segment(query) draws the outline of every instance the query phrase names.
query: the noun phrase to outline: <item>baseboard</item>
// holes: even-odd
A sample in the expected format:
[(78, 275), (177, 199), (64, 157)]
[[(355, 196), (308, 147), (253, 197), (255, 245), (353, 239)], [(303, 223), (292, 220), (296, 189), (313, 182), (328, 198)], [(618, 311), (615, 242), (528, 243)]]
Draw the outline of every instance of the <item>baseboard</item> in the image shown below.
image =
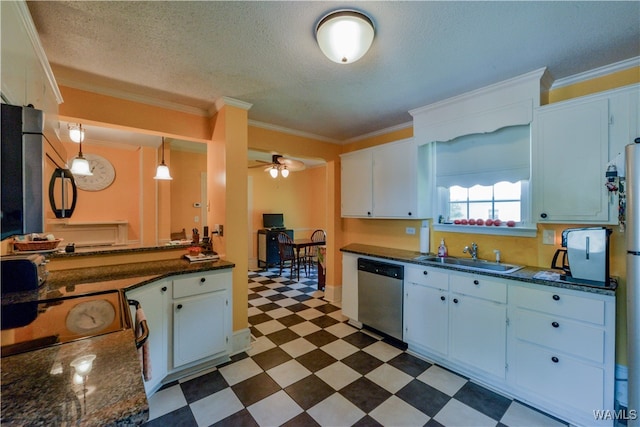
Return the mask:
[(615, 365), (615, 399), (617, 406), (628, 407), (628, 370), (627, 366), (621, 365)]
[(325, 285), (324, 295), (324, 299), (330, 302), (340, 302), (341, 300), (341, 296), (342, 286), (335, 286)]
[(249, 350), (251, 346), (251, 333), (249, 328), (246, 328), (233, 332), (232, 341), (232, 355), (237, 354), (241, 352)]

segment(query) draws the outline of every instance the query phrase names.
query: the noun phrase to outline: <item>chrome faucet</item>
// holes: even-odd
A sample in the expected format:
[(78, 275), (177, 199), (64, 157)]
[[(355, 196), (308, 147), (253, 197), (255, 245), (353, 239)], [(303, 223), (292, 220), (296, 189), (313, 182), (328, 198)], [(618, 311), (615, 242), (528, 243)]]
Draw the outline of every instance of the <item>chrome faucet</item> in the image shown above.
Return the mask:
[(463, 252), (464, 253), (468, 253), (470, 254), (472, 259), (475, 260), (477, 260), (477, 256), (478, 246), (475, 242), (471, 242), (471, 247), (467, 246), (464, 247)]

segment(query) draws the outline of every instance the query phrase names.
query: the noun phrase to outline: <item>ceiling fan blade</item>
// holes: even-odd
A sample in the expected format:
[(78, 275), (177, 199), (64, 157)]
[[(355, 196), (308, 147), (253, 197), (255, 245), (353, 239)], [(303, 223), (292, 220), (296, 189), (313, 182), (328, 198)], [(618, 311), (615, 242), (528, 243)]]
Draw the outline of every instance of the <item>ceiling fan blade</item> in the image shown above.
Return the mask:
[(254, 168), (263, 167), (266, 165), (271, 165), (272, 163), (265, 161), (257, 159), (255, 159), (251, 161), (257, 163), (250, 166), (248, 167), (250, 168)]
[(285, 166), (291, 171), (297, 171), (302, 170), (305, 168), (305, 164), (301, 161), (293, 159), (291, 159), (283, 157), (279, 157), (278, 159), (278, 163)]

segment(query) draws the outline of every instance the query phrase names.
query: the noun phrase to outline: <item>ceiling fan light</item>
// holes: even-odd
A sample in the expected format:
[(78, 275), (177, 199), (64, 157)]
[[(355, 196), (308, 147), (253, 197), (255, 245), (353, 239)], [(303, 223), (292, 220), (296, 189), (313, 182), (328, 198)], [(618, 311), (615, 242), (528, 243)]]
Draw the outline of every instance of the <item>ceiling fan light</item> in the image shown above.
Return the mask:
[(274, 166), (270, 169), (269, 170), (269, 174), (270, 174), (272, 178), (277, 178), (278, 174), (278, 169)]
[(160, 180), (172, 180), (168, 166), (163, 163), (162, 163), (157, 166), (156, 174), (153, 179)]
[(354, 10), (338, 10), (328, 14), (320, 20), (316, 28), (316, 39), (321, 50), (328, 58), (334, 62), (342, 64), (347, 64), (352, 63), (360, 59), (369, 49), (373, 41), (375, 32), (373, 23), (371, 19), (362, 13)]
[(87, 159), (80, 155), (74, 158), (72, 162), (71, 168), (70, 170), (73, 175), (84, 176), (92, 176), (93, 174), (91, 170), (90, 165)]
[(76, 143), (80, 143), (84, 141), (85, 136), (85, 132), (81, 124), (69, 123), (68, 125), (69, 135), (70, 139), (74, 142)]
[(288, 177), (289, 173), (289, 170), (288, 170), (285, 165), (280, 172), (283, 178), (284, 178)]

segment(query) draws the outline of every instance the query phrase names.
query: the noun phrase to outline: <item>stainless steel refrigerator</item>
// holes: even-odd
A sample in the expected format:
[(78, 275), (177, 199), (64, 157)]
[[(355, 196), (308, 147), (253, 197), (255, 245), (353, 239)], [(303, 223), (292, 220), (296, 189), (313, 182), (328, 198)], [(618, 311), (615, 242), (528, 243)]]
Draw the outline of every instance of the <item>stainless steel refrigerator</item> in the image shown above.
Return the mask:
[(634, 144), (630, 144), (625, 148), (626, 160), (626, 188), (627, 198), (626, 203), (627, 225), (626, 238), (627, 260), (626, 276), (627, 300), (627, 320), (628, 378), (628, 410), (632, 415), (634, 410), (637, 417), (629, 416), (628, 425), (636, 427), (640, 426), (640, 285), (640, 138), (637, 138)]

